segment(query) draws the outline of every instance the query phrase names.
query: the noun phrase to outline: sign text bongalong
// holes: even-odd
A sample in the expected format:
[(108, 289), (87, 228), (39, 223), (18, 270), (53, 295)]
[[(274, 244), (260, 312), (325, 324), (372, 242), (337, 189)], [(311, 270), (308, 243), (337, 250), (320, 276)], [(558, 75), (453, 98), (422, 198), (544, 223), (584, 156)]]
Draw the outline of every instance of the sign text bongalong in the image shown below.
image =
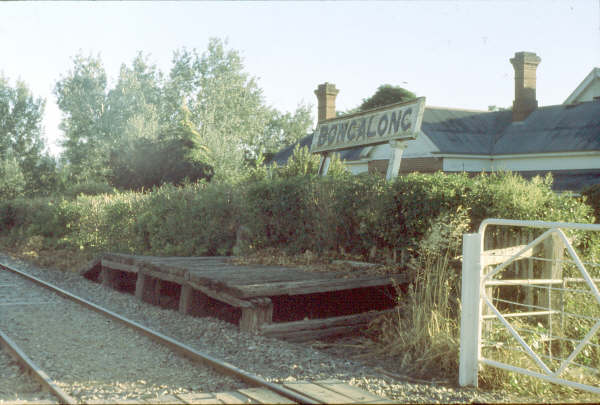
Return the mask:
[(311, 152), (321, 152), (344, 149), (359, 146), (384, 143), (393, 140), (410, 140), (416, 138), (420, 130), (426, 99), (422, 97), (407, 103), (396, 104), (377, 110), (324, 121), (319, 124), (313, 137)]

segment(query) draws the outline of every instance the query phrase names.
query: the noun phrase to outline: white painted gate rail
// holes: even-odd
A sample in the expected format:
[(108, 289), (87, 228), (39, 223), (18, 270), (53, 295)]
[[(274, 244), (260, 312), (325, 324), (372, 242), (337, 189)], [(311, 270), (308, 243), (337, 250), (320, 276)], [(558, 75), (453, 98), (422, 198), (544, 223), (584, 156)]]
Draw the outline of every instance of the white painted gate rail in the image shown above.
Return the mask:
[(536, 377), (551, 382), (600, 394), (600, 293), (596, 284), (600, 279), (599, 246), (593, 254), (589, 241), (594, 236), (600, 244), (600, 225), (495, 219), (485, 219), (476, 233), (463, 235), (462, 300), (459, 382), (461, 386), (477, 386), (479, 365), (491, 366)]

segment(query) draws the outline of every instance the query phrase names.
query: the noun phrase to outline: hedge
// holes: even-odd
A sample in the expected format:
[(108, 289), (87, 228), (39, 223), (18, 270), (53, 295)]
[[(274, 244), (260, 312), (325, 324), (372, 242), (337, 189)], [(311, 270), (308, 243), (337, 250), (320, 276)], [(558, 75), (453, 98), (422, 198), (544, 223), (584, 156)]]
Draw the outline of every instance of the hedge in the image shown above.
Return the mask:
[(235, 185), (199, 183), (178, 187), (167, 185), (144, 192), (122, 192), (73, 198), (20, 199), (0, 202), (0, 235), (9, 236), (16, 240), (38, 235), (53, 243), (60, 242), (61, 246), (96, 251), (110, 251), (157, 255), (230, 255), (236, 243), (236, 233), (243, 229), (246, 249), (277, 248), (293, 253), (341, 250), (366, 255), (373, 246), (394, 251), (415, 247), (437, 217), (446, 212), (468, 211), (472, 231), (487, 217), (579, 222), (593, 222), (592, 209), (580, 199), (551, 191), (552, 178), (526, 180), (513, 173), (496, 173), (487, 175), (447, 174), (439, 172), (434, 174), (413, 173), (389, 182), (375, 175), (340, 175), (322, 178), (310, 175), (286, 176), (255, 176)]

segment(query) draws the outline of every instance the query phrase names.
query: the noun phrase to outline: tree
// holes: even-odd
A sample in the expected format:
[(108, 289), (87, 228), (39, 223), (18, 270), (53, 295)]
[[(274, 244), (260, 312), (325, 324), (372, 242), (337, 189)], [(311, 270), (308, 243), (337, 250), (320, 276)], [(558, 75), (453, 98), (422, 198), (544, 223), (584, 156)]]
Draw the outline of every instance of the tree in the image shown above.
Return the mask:
[(118, 144), (134, 139), (142, 138), (157, 139), (160, 128), (159, 110), (162, 99), (162, 75), (156, 66), (148, 63), (148, 58), (140, 52), (134, 59), (130, 67), (124, 64), (121, 66), (118, 80), (114, 88), (109, 91), (107, 97), (106, 119), (111, 138)]
[(18, 161), (14, 156), (9, 156), (0, 161), (0, 199), (5, 200), (12, 199), (23, 196), (25, 192), (26, 182)]
[(388, 84), (384, 84), (379, 86), (376, 92), (371, 97), (364, 99), (362, 103), (359, 107), (359, 111), (363, 111), (387, 105), (395, 103), (410, 101), (416, 98), (415, 94), (401, 87)]
[(267, 123), (264, 131), (260, 138), (256, 139), (252, 146), (248, 149), (248, 157), (250, 160), (255, 159), (261, 153), (267, 157), (272, 155), (280, 150), (297, 142), (307, 134), (313, 122), (311, 114), (312, 106), (303, 104), (299, 104), (294, 113), (282, 113), (276, 110), (272, 110), (271, 117)]
[[(0, 162), (3, 172), (2, 176), (9, 176), (3, 181), (5, 185), (9, 183), (17, 186), (11, 188), (16, 191), (22, 186), (22, 192), (30, 195), (49, 192), (55, 177), (55, 167), (53, 159), (45, 152), (45, 144), (42, 135), (42, 121), (45, 101), (32, 95), (25, 83), (19, 80), (13, 88), (6, 77), (0, 76)], [(9, 195), (15, 194), (12, 191)]]
[(60, 127), (64, 132), (65, 139), (62, 143), (64, 150), (62, 157), (68, 163), (73, 180), (79, 181), (86, 180), (104, 180), (108, 174), (107, 157), (110, 144), (109, 134), (106, 127), (109, 123), (105, 116), (107, 100), (107, 77), (101, 61), (99, 57), (77, 55), (73, 58), (74, 68), (57, 82), (54, 91), (58, 101), (58, 105), (64, 115)]
[(243, 70), (242, 60), (237, 50), (225, 50), (226, 43), (218, 39), (210, 38), (207, 51), (200, 56), (195, 52), (181, 51), (175, 55), (174, 65), (167, 86), (172, 105), (180, 108), (170, 108), (175, 114), (185, 110), (189, 111), (190, 119), (196, 133), (193, 157), (197, 160), (213, 167), (215, 179), (225, 180), (236, 176), (245, 168), (247, 152), (253, 149), (260, 140), (270, 116), (270, 109), (264, 105), (262, 93), (254, 78), (248, 76)]
[(122, 64), (117, 82), (113, 88), (107, 88), (107, 79), (100, 58), (75, 56), (73, 69), (56, 83), (55, 92), (64, 115), (61, 127), (65, 132), (63, 161), (69, 165), (75, 181), (103, 179), (118, 187), (129, 188), (147, 187), (167, 181), (177, 183), (186, 178), (193, 180), (213, 177), (219, 180), (235, 178), (262, 152), (277, 150), (303, 136), (311, 123), (309, 107), (299, 106), (294, 114), (283, 114), (265, 105), (261, 90), (254, 79), (245, 72), (241, 57), (237, 51), (226, 49), (226, 42), (212, 38), (205, 53), (184, 49), (174, 52), (171, 71), (166, 77), (140, 52), (130, 65)]

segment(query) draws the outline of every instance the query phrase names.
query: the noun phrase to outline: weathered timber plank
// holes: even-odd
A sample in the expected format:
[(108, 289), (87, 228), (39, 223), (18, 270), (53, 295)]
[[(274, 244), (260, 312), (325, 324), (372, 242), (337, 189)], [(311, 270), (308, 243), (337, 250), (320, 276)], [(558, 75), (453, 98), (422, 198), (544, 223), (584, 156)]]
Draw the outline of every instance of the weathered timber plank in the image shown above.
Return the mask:
[(224, 402), (216, 398), (213, 394), (207, 393), (192, 393), (188, 394), (175, 394), (179, 399), (185, 403), (192, 404), (223, 404)]
[(135, 294), (136, 298), (143, 301), (146, 291), (149, 287), (150, 281), (150, 276), (147, 275), (141, 272), (137, 272), (137, 276)]
[[(522, 249), (526, 247), (526, 245), (520, 245), (516, 246), (489, 250), (485, 250), (482, 255), (482, 266), (496, 265), (508, 260), (512, 256), (519, 252)], [(534, 256), (534, 251), (537, 248), (535, 247), (529, 249), (520, 255), (519, 258), (528, 258)]]
[(340, 326), (324, 329), (293, 331), (287, 333), (275, 334), (270, 334), (266, 336), (285, 340), (291, 342), (303, 342), (310, 341), (322, 338), (340, 335), (347, 335), (361, 330), (365, 328), (365, 324), (355, 324), (357, 325)]
[(295, 404), (295, 402), (274, 392), (264, 388), (250, 388), (246, 389), (240, 389), (237, 391), (261, 404)]
[(124, 254), (116, 253), (105, 253), (102, 255), (102, 259), (110, 260), (111, 261), (118, 262), (123, 264), (132, 265), (136, 264), (135, 261), (134, 256)]
[(346, 396), (350, 398), (355, 402), (364, 402), (380, 400), (383, 398), (364, 390), (357, 387), (346, 384), (338, 380), (325, 380), (321, 381), (315, 381), (316, 384), (338, 393)]
[(100, 272), (100, 276), (102, 285), (108, 287), (113, 287), (115, 283), (116, 273), (116, 272), (104, 267), (103, 267)]
[(228, 304), (235, 307), (244, 308), (253, 308), (253, 304), (248, 301), (241, 300), (231, 295), (221, 291), (216, 291), (201, 285), (188, 281), (187, 284), (189, 284), (192, 288), (197, 290), (212, 298)]
[(240, 393), (233, 391), (229, 392), (219, 393), (214, 394), (216, 398), (222, 401), (226, 404), (256, 404), (257, 402), (252, 399), (245, 396)]
[(178, 284), (182, 284), (185, 282), (184, 278), (178, 275), (165, 272), (156, 271), (145, 268), (140, 268), (138, 271), (138, 275), (141, 274), (165, 281), (170, 281)]
[(137, 273), (139, 268), (135, 265), (125, 264), (119, 262), (108, 260), (104, 258), (102, 258), (101, 263), (102, 267), (108, 268), (121, 271)]
[(251, 308), (242, 308), (242, 314), (239, 325), (240, 330), (251, 332), (258, 331), (263, 324), (268, 324), (272, 322), (273, 308), (272, 301), (268, 298), (258, 298), (251, 300), (253, 307)]
[(188, 284), (184, 284), (181, 286), (181, 290), (179, 304), (179, 312), (183, 314), (187, 314), (189, 313), (192, 302), (193, 295), (193, 291), (192, 287)]
[(397, 309), (387, 309), (389, 310), (373, 311), (350, 315), (326, 318), (288, 322), (276, 323), (262, 325), (261, 330), (264, 335), (282, 334), (299, 331), (325, 329), (337, 326), (345, 326), (365, 324), (376, 317), (381, 315), (394, 313)]
[(149, 271), (162, 274), (168, 274), (174, 276), (179, 277), (183, 280), (188, 270), (182, 267), (174, 266), (173, 265), (157, 264), (147, 262), (139, 261), (138, 264), (139, 269), (143, 269), (145, 271)]
[(96, 257), (85, 265), (79, 270), (79, 274), (91, 280), (97, 280), (99, 277), (101, 269), (101, 257)]
[(165, 395), (155, 398), (151, 398), (146, 400), (146, 403), (153, 404), (180, 404), (184, 403), (182, 400), (177, 397), (173, 395)]
[(351, 398), (347, 396), (325, 388), (313, 383), (303, 382), (295, 382), (291, 383), (284, 383), (283, 385), (288, 388), (298, 392), (304, 395), (312, 398), (322, 403), (329, 404), (345, 404), (353, 402)]
[(214, 283), (226, 285), (239, 284), (262, 284), (266, 283), (329, 279), (340, 278), (335, 273), (323, 273), (309, 272), (298, 269), (290, 268), (266, 267), (262, 268), (258, 267), (238, 266), (215, 266), (215, 267), (200, 269), (190, 268), (188, 275), (189, 280), (202, 284)]
[(389, 277), (368, 278), (346, 279), (313, 280), (262, 284), (244, 285), (228, 285), (229, 289), (241, 298), (247, 298), (261, 296), (296, 295), (310, 294), (314, 293), (346, 290), (360, 288), (384, 286), (392, 285), (392, 279), (399, 284), (406, 282), (407, 278), (405, 275), (394, 275)]

